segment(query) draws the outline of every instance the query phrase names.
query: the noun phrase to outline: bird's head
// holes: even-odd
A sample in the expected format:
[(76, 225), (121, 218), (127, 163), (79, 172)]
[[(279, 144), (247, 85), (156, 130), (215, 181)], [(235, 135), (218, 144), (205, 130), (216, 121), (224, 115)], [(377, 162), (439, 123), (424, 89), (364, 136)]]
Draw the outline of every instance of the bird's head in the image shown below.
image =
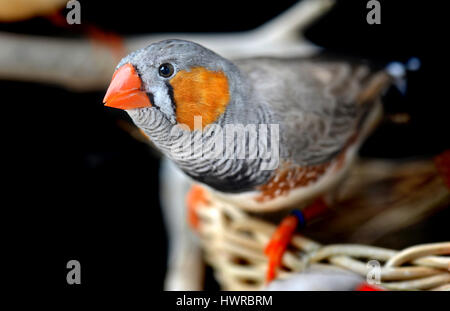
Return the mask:
[(232, 63), (202, 46), (192, 42), (180, 40), (164, 40), (150, 45), (123, 58), (117, 67), (103, 102), (107, 106), (126, 110), (133, 117), (133, 112), (139, 111), (143, 113), (155, 110), (160, 113), (172, 124), (186, 124), (190, 130), (194, 130), (194, 117), (201, 117), (202, 127), (214, 122), (225, 112), (231, 98), (230, 79), (237, 74), (237, 69)]

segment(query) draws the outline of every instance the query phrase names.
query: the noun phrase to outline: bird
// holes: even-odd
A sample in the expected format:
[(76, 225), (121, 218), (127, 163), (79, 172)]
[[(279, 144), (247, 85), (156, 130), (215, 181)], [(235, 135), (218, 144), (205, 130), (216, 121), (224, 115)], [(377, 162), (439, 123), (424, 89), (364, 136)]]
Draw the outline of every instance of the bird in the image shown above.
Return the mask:
[(137, 127), (146, 134), (154, 146), (177, 165), (183, 172), (197, 183), (188, 196), (188, 205), (192, 211), (196, 203), (204, 200), (205, 189), (249, 212), (268, 213), (282, 209), (293, 209), (280, 223), (265, 250), (269, 260), (266, 278), (268, 282), (274, 279), (284, 252), (295, 230), (324, 211), (329, 204), (326, 193), (339, 185), (355, 158), (362, 143), (377, 125), (382, 115), (381, 96), (393, 82), (393, 77), (384, 68), (375, 68), (366, 62), (330, 57), (315, 56), (282, 58), (259, 57), (229, 60), (201, 45), (190, 41), (170, 39), (153, 43), (124, 57), (117, 66), (103, 101), (105, 106), (125, 110)]

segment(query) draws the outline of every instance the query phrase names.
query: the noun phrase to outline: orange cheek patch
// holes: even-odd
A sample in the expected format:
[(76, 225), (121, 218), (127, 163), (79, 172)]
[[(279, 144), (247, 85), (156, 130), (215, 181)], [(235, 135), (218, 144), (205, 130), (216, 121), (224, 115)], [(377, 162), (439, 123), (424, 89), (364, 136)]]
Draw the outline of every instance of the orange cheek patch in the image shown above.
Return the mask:
[(202, 127), (212, 123), (218, 119), (224, 112), (229, 101), (229, 94), (228, 81), (226, 75), (222, 72), (211, 71), (201, 67), (191, 68), (191, 71), (181, 71), (177, 73), (175, 77), (171, 79), (170, 83), (173, 89), (173, 93), (176, 106), (176, 116), (178, 123), (187, 125), (192, 130), (194, 130), (194, 117), (198, 116), (202, 118)]

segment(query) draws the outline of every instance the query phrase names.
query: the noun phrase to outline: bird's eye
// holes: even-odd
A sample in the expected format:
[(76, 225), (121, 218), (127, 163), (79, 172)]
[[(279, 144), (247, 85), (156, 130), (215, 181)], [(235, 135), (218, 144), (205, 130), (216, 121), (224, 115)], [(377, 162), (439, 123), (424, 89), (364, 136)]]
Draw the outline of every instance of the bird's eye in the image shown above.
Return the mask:
[(167, 78), (171, 76), (172, 75), (174, 71), (174, 66), (169, 63), (163, 63), (159, 68), (159, 72), (160, 76)]

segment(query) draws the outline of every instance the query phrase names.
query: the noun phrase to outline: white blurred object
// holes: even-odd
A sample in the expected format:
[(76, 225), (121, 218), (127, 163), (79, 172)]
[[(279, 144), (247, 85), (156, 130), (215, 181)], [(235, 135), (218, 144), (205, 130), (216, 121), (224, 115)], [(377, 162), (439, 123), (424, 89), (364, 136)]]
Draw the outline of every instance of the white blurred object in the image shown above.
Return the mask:
[(253, 30), (226, 34), (217, 33), (203, 34), (186, 34), (180, 33), (135, 37), (127, 40), (127, 46), (132, 50), (140, 49), (146, 46), (150, 43), (170, 38), (175, 38), (193, 41), (203, 45), (227, 58), (237, 58), (261, 56), (266, 55), (282, 57), (308, 55), (317, 52), (318, 48), (307, 41), (302, 36), (302, 31), (317, 18), (327, 11), (335, 1), (329, 0), (305, 0), (300, 1), (278, 16), (259, 27)]
[(170, 161), (166, 157), (161, 161), (160, 178), (160, 189), (161, 205), (167, 230), (169, 242), (169, 253), (166, 277), (164, 287), (165, 290), (201, 290), (203, 287), (203, 275), (204, 267), (200, 247), (193, 233), (188, 226), (186, 213), (185, 196), (191, 185), (189, 178), (183, 173)]
[(276, 280), (272, 282), (267, 286), (266, 290), (273, 291), (350, 291), (355, 290), (355, 288), (365, 280), (357, 274), (350, 271), (327, 265), (315, 264), (300, 273), (283, 280)]

